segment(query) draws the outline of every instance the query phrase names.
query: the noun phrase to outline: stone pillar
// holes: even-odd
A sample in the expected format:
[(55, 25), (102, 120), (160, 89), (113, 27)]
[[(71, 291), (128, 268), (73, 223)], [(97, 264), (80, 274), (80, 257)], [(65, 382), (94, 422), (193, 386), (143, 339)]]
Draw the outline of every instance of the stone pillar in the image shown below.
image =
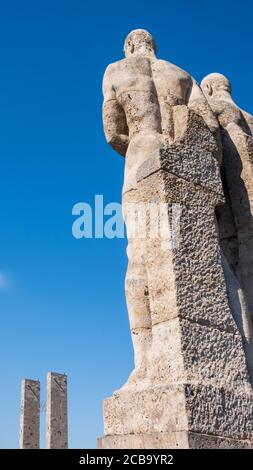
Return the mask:
[(39, 449), (40, 419), (40, 382), (36, 380), (23, 379), (21, 383), (21, 396), (20, 419), (20, 426), (19, 445), (20, 449)]
[(46, 418), (46, 448), (53, 449), (63, 449), (68, 448), (68, 433), (67, 410), (67, 375), (50, 372), (47, 375), (47, 395)]
[(180, 131), (175, 143), (160, 150), (156, 155), (152, 154), (137, 171), (138, 188), (125, 193), (122, 202), (164, 202), (168, 204), (168, 220), (171, 215), (171, 207), (173, 203), (181, 205), (180, 242), (175, 248), (165, 250), (162, 240), (143, 241), (146, 245), (146, 265), (152, 322), (152, 350), (149, 362), (149, 376), (145, 382), (122, 388), (104, 402), (104, 422), (105, 436), (98, 440), (98, 448), (213, 448), (228, 447), (233, 448), (250, 447), (253, 443), (253, 395), (240, 333), (230, 310), (215, 223), (215, 207), (224, 201), (219, 171), (212, 147), (212, 135), (201, 119), (182, 105), (174, 108), (175, 127)]

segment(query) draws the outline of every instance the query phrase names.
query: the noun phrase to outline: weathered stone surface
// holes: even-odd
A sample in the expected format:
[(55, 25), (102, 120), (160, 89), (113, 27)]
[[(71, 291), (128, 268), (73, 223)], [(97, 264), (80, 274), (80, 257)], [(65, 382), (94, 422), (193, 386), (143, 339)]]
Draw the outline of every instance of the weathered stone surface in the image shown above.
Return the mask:
[(233, 439), (215, 436), (189, 432), (188, 435), (188, 445), (190, 449), (252, 449), (253, 445), (252, 446), (252, 441), (249, 440)]
[(245, 358), (241, 345), (241, 339), (240, 335), (219, 330), (219, 329), (186, 320), (179, 317), (166, 322), (162, 322), (155, 325), (153, 329), (152, 358), (149, 368), (151, 369), (151, 383), (155, 385), (159, 384), (178, 383), (191, 381), (194, 383), (207, 383), (213, 386), (225, 387), (232, 387), (235, 389), (250, 388), (248, 382), (249, 379), (245, 362)]
[(253, 405), (253, 395), (251, 391), (242, 389), (235, 392), (227, 387), (216, 387), (209, 385), (188, 383), (165, 386), (149, 387), (141, 391), (126, 390), (104, 401), (105, 435), (146, 434), (160, 432), (167, 432), (190, 431), (224, 437), (253, 440), (253, 425), (252, 421)]
[[(158, 138), (156, 152), (153, 151), (152, 157), (146, 158), (142, 164), (138, 166), (137, 177), (137, 183), (161, 168), (195, 185), (208, 189), (221, 197), (219, 202), (223, 202), (223, 191), (220, 176), (220, 169), (219, 162), (214, 157), (217, 152), (217, 144), (203, 118), (192, 111), (185, 105), (178, 105), (173, 107), (174, 141), (169, 143), (167, 136), (160, 136), (160, 143)], [(198, 133), (201, 127), (201, 134)], [(138, 149), (140, 153), (140, 147)]]
[(40, 434), (39, 436), (40, 428), (40, 382), (37, 380), (24, 379), (21, 383), (21, 396), (20, 419), (20, 424), (19, 447), (22, 449), (38, 449), (40, 444)]
[(98, 439), (98, 448), (109, 449), (117, 448), (122, 449), (175, 449), (177, 448), (186, 449), (189, 447), (188, 440), (188, 432), (171, 432), (169, 433), (136, 434), (117, 435), (109, 436), (110, 435)]
[(232, 439), (183, 431), (181, 432), (159, 433), (137, 435), (137, 434), (107, 436), (98, 439), (98, 448), (107, 449), (111, 449), (115, 448), (122, 449), (171, 449), (171, 450), (180, 448), (181, 449), (248, 449), (252, 448), (252, 441), (246, 440)]
[(155, 432), (178, 431), (187, 429), (187, 418), (185, 410), (185, 401), (184, 388), (179, 386), (170, 387), (164, 386), (148, 387), (141, 391), (128, 388), (109, 398), (104, 401), (104, 423), (106, 435), (131, 434), (142, 434)]
[[(137, 191), (131, 191), (123, 196), (123, 207), (136, 200), (147, 205), (151, 201), (165, 201), (168, 205), (168, 219), (172, 208), (172, 204), (180, 204), (181, 211), (180, 222), (180, 242), (177, 248), (171, 249), (164, 249), (161, 238), (153, 239), (129, 239), (128, 253), (131, 272), (127, 274), (127, 278), (134, 279), (137, 263), (145, 268), (146, 275), (148, 279), (144, 284), (148, 285), (150, 309), (153, 324), (165, 321), (178, 315), (185, 317), (193, 321), (204, 321), (215, 326), (231, 331), (237, 330), (228, 304), (219, 247), (214, 219), (214, 206), (217, 196), (208, 192), (164, 170), (161, 170), (140, 181)], [(141, 293), (136, 294), (132, 286), (131, 293), (126, 286), (127, 302), (134, 304), (136, 298), (141, 298)], [(135, 272), (132, 274), (132, 263), (135, 267)]]
[(47, 376), (47, 397), (46, 420), (46, 447), (50, 449), (63, 449), (68, 447), (68, 432), (67, 409), (67, 376), (64, 374), (60, 374), (52, 372), (49, 372)]

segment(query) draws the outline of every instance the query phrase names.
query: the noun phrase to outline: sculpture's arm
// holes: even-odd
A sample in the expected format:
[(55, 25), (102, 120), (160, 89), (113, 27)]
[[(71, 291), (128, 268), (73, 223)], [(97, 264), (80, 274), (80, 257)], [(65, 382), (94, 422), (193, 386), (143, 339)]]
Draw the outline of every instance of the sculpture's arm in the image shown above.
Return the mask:
[(247, 112), (242, 110), (241, 111), (246, 122), (251, 132), (251, 133), (253, 137), (253, 116)]
[(192, 85), (188, 100), (188, 107), (194, 111), (197, 114), (202, 117), (212, 133), (216, 141), (218, 148), (219, 158), (220, 163), (222, 159), (222, 148), (220, 130), (219, 124), (206, 99), (201, 89), (197, 83), (193, 78), (192, 80)]
[(104, 130), (107, 142), (119, 153), (125, 157), (129, 142), (128, 129), (125, 113), (123, 109), (118, 102), (116, 96), (112, 81), (110, 66), (106, 70), (103, 81), (103, 93), (104, 97), (103, 108), (103, 122)]

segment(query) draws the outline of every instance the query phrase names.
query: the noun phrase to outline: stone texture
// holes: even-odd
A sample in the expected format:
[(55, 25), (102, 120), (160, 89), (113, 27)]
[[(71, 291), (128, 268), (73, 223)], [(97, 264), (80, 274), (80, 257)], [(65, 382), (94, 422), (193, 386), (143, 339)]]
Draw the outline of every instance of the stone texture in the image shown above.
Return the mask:
[[(98, 442), (100, 446), (164, 447), (168, 442), (179, 447), (196, 447), (247, 446), (252, 439), (253, 411), (253, 397), (245, 355), (244, 342), (243, 314), (232, 309), (238, 295), (236, 283), (230, 283), (229, 290), (226, 281), (231, 274), (230, 267), (220, 250), (215, 213), (215, 209), (225, 202), (220, 174), (221, 144), (218, 123), (198, 85), (190, 75), (170, 63), (156, 58), (154, 40), (147, 31), (137, 30), (128, 35), (125, 44), (126, 58), (109, 66), (105, 73), (103, 88), (104, 94), (103, 117), (105, 133), (108, 143), (126, 158), (123, 192), (123, 206), (128, 238), (128, 268), (126, 278), (126, 296), (135, 357), (135, 367), (126, 384), (104, 403), (105, 437)], [(152, 218), (149, 209), (144, 217), (145, 236), (132, 235), (135, 220), (128, 209), (138, 203), (148, 209), (153, 205), (166, 207), (163, 216), (159, 209), (157, 217), (160, 229), (155, 237), (149, 237)], [(180, 230), (175, 237), (163, 229), (171, 224), (175, 204), (180, 207)]]
[(253, 404), (253, 396), (250, 390), (241, 388), (234, 390), (220, 386), (206, 385), (200, 382), (190, 383), (185, 382), (167, 386), (149, 386), (142, 390), (137, 390), (126, 389), (105, 400), (104, 405), (105, 435), (143, 434), (183, 431), (188, 430), (194, 432), (209, 434), (214, 436), (253, 440), (253, 426), (252, 422)]
[(138, 435), (136, 434), (123, 435), (107, 436), (98, 439), (98, 449), (111, 449), (115, 448), (122, 449), (171, 449), (171, 450), (176, 449), (248, 449), (252, 448), (252, 442), (247, 440), (231, 439), (220, 437), (182, 431), (184, 432), (177, 432), (145, 434)]
[(67, 410), (67, 376), (64, 374), (60, 374), (52, 372), (49, 372), (47, 376), (47, 397), (46, 420), (46, 447), (50, 449), (64, 449), (68, 447), (68, 433)]
[(22, 449), (38, 449), (40, 441), (39, 437), (40, 427), (40, 382), (37, 380), (24, 379), (21, 383), (21, 396), (20, 419), (20, 424), (19, 447)]

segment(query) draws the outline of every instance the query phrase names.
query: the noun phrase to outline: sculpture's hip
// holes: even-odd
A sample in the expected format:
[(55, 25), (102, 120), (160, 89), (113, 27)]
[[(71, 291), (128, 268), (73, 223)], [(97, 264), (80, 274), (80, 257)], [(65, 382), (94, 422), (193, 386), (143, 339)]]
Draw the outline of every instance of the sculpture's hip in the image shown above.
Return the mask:
[(132, 138), (129, 145), (126, 156), (125, 169), (124, 180), (123, 193), (133, 189), (136, 189), (139, 177), (138, 178), (138, 173), (145, 162), (153, 160), (159, 160), (161, 150), (164, 144), (164, 138), (161, 134), (155, 133), (140, 133)]

